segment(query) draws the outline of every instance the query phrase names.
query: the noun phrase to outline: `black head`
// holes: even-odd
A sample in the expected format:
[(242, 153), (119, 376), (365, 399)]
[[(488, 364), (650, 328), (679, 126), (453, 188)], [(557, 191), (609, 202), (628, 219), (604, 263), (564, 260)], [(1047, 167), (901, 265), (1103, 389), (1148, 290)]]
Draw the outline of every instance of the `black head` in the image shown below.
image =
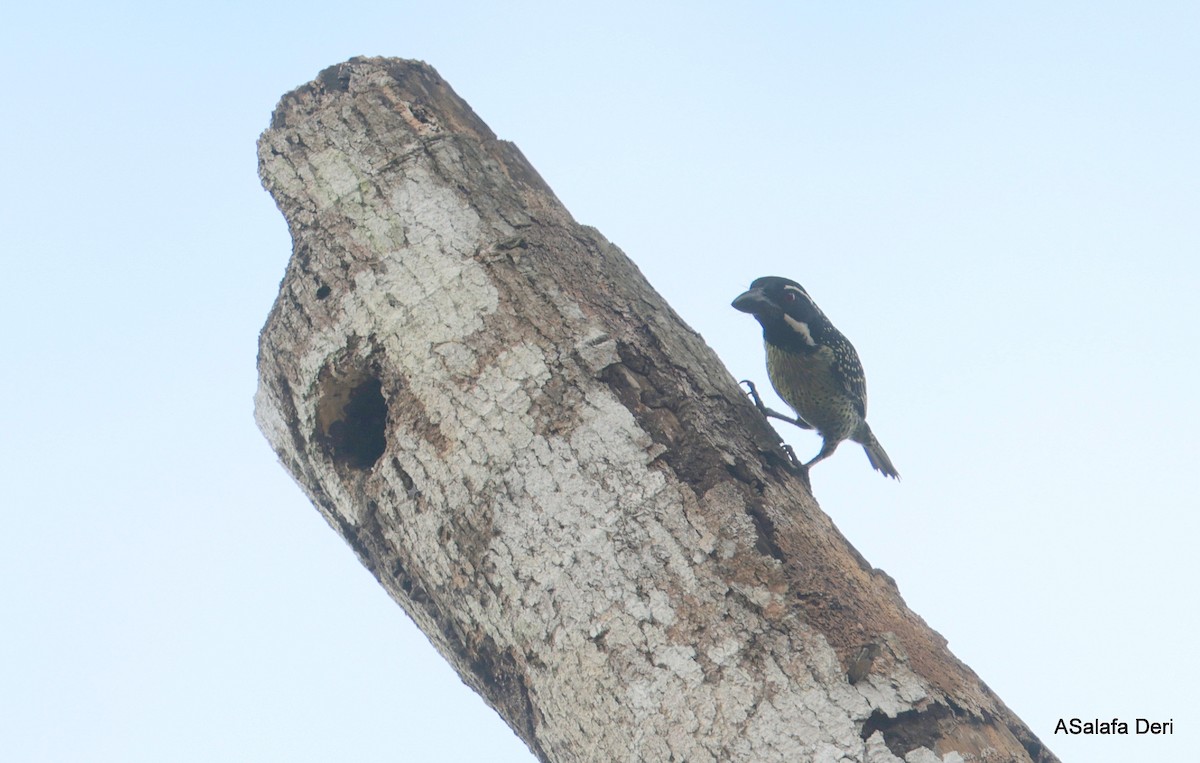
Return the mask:
[(789, 279), (778, 277), (761, 277), (752, 282), (750, 289), (738, 296), (731, 305), (736, 309), (754, 315), (763, 328), (765, 338), (774, 344), (797, 350), (814, 347), (829, 322), (801, 285)]

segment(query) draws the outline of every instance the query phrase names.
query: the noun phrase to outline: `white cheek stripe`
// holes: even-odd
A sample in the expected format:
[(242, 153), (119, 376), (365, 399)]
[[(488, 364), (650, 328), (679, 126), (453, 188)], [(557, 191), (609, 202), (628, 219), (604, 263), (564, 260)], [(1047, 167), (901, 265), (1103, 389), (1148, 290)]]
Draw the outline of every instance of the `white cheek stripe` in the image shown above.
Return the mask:
[(815, 346), (815, 342), (806, 323), (799, 321), (784, 313), (784, 319), (787, 324), (801, 336), (803, 337), (808, 346)]

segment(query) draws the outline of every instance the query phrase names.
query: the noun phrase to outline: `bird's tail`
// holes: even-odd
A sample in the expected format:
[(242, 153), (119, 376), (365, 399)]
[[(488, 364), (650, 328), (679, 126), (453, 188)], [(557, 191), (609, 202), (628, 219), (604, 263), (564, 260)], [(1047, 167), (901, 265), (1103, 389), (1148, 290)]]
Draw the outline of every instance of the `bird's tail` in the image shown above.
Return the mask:
[(854, 437), (855, 441), (861, 443), (872, 467), (886, 476), (899, 480), (900, 476), (886, 452), (864, 421), (863, 426), (865, 433), (859, 432), (860, 437)]

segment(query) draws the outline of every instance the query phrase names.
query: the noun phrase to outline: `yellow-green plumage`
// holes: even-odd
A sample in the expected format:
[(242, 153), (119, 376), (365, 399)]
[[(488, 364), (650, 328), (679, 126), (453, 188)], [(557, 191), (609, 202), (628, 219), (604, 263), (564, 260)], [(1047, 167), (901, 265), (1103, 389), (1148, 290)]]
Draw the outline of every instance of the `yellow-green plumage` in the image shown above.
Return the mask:
[(770, 381), (777, 394), (806, 422), (828, 439), (844, 440), (851, 436), (861, 418), (841, 381), (833, 371), (833, 352), (827, 347), (821, 347), (809, 354), (792, 352), (764, 341), (767, 358), (767, 368)]

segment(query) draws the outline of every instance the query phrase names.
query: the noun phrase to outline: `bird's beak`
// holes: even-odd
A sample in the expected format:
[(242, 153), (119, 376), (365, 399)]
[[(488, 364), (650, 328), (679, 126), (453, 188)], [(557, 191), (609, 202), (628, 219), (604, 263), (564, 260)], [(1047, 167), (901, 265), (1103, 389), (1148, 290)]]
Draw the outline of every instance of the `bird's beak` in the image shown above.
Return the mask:
[(732, 307), (742, 312), (754, 314), (759, 314), (770, 308), (772, 304), (766, 296), (761, 288), (753, 288), (738, 296), (732, 303)]

